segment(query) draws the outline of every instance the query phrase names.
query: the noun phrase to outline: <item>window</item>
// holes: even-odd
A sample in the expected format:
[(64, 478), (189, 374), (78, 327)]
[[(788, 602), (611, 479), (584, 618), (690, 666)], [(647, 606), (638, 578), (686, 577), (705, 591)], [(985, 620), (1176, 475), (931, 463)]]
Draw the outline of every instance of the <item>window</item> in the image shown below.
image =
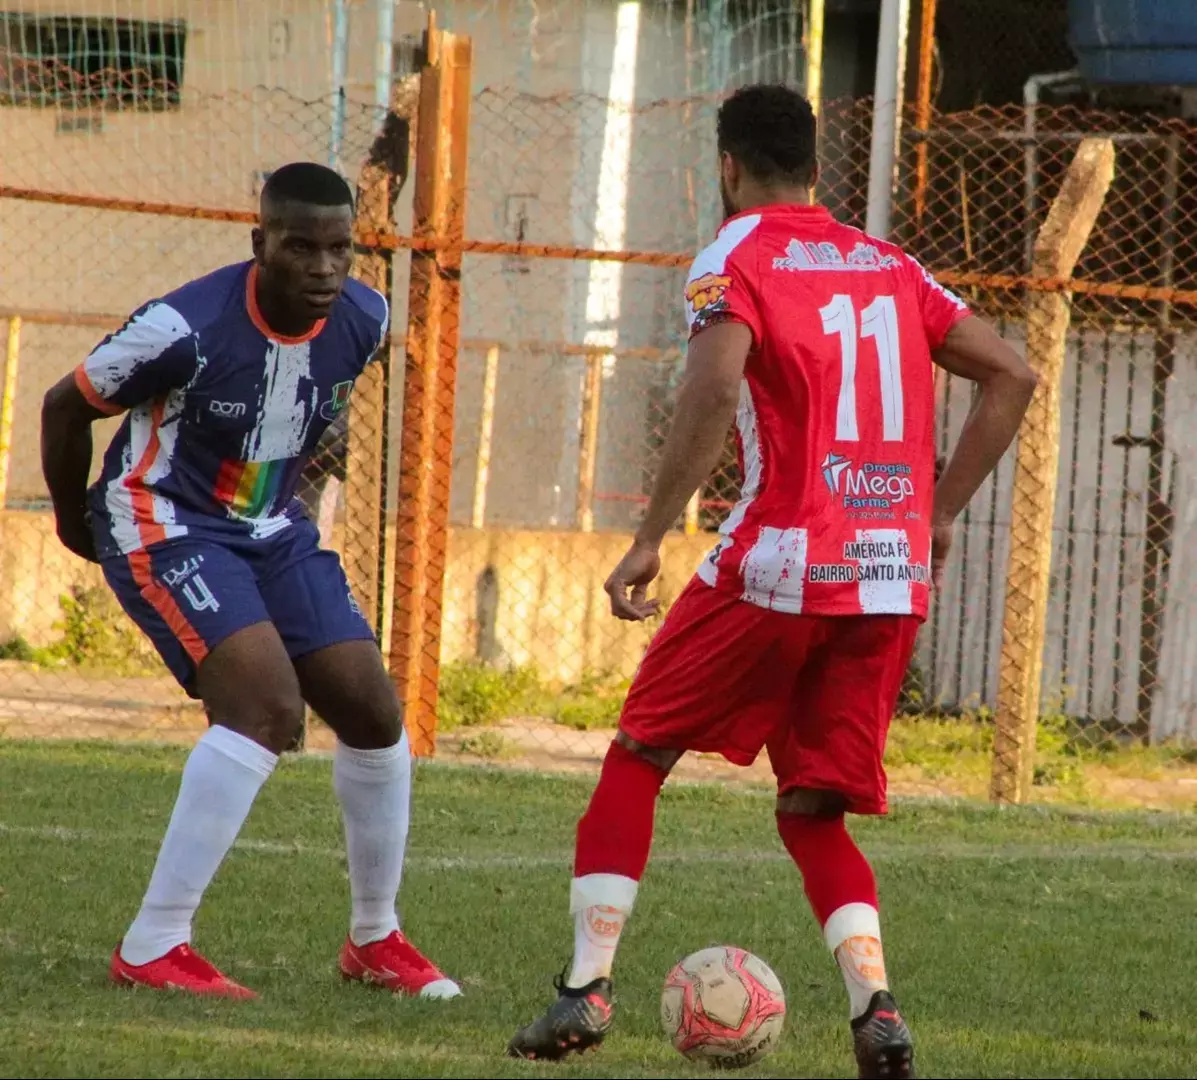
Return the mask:
[(182, 20), (157, 22), (77, 16), (42, 16), (16, 12), (0, 12), (0, 104), (39, 107), (137, 109), (170, 109), (180, 105), (187, 28)]

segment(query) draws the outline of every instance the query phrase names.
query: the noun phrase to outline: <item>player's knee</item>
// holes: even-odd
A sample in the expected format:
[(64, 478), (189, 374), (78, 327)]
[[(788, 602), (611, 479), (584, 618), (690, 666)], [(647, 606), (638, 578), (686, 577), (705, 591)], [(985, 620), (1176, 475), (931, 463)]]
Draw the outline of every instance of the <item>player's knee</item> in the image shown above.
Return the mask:
[(632, 738), (621, 730), (616, 733), (615, 741), (627, 749), (639, 755), (664, 772), (669, 774), (685, 752), (680, 750), (648, 746)]
[(333, 714), (322, 717), (335, 731), (339, 740), (355, 749), (383, 749), (394, 745), (400, 741), (404, 730), (402, 708), (392, 688), (388, 685), (376, 693), (349, 697), (340, 704)]
[(800, 787), (787, 790), (778, 796), (776, 809), (779, 814), (791, 814), (826, 819), (843, 816), (847, 809), (847, 798), (842, 793), (832, 790), (805, 788)]
[(246, 729), (245, 733), (274, 753), (279, 754), (293, 744), (305, 721), (305, 705), (298, 692), (293, 693), (281, 692), (277, 694), (259, 694), (251, 701), (246, 701), (243, 717), (238, 718), (237, 726)]
[(403, 732), (401, 713), (396, 702), (383, 702), (373, 708), (365, 710), (356, 726), (359, 739), (363, 747), (382, 748), (394, 745), (401, 740)]

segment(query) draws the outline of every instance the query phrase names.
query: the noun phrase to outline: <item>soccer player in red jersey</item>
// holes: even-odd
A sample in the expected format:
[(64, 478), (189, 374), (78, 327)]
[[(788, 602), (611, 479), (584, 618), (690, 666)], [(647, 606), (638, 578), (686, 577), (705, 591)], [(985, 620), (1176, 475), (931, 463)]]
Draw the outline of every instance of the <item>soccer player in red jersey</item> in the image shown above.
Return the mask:
[[(116, 983), (236, 998), (256, 996), (191, 948), (192, 921), (202, 897), (246, 820), (259, 791), (303, 723), (305, 700), (338, 735), (332, 775), (344, 822), (351, 903), (350, 928), (339, 957), (342, 975), (422, 997), (455, 997), (461, 990), (402, 934), (395, 907), (408, 831), (412, 765), (400, 707), (370, 627), (350, 590), (336, 553), (320, 548), (317, 531), (295, 496), (295, 483), (326, 430), (345, 410), (351, 389), (386, 337), (390, 314), (385, 297), (348, 276), (353, 254), (353, 193), (343, 177), (316, 162), (296, 162), (274, 171), (263, 188), (260, 226), (252, 231), (253, 258), (213, 272), (145, 304), (45, 395), (41, 454), (60, 539), (71, 551), (99, 565), (123, 608), (153, 643), (181, 686), (206, 707), (211, 724), (187, 759), (174, 809), (140, 909), (111, 958), (110, 975)], [(109, 447), (99, 480), (88, 490), (94, 421), (123, 413), (124, 421)]]
[[(1011, 444), (1033, 393), (1037, 378), (1015, 351), (901, 249), (843, 225), (809, 199), (817, 175), (815, 118), (806, 99), (784, 86), (752, 86), (731, 95), (718, 114), (718, 145), (726, 219), (716, 239), (694, 262), (684, 294), (690, 334), (686, 373), (649, 507), (630, 549), (606, 582), (614, 616), (638, 622), (658, 610), (646, 592), (660, 570), (659, 547), (692, 495), (718, 463), (729, 425), (736, 422), (743, 480), (741, 498), (720, 529), (721, 538), (670, 611), (636, 675), (589, 807), (579, 823), (570, 905), (576, 924), (574, 962), (548, 1012), (515, 1035), (509, 1054), (551, 1059), (600, 1043), (612, 1023), (612, 959), (649, 856), (656, 798), (672, 766), (686, 750), (717, 753), (748, 766), (765, 747), (777, 778), (776, 824), (847, 986), (859, 1076), (913, 1077), (912, 1041), (887, 985), (874, 873), (845, 828), (845, 813), (883, 815), (887, 809), (883, 749), (897, 696), (951, 542), (954, 521)], [(977, 384), (976, 402), (937, 484), (934, 448), (934, 363)]]

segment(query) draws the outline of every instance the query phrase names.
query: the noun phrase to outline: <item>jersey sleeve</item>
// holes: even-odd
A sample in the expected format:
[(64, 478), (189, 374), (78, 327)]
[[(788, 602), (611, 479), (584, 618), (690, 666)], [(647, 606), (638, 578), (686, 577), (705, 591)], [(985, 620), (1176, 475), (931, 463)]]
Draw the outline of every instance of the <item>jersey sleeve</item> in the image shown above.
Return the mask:
[(762, 320), (749, 267), (739, 250), (731, 252), (725, 258), (714, 260), (709, 257), (713, 249), (708, 249), (695, 260), (689, 273), (685, 289), (685, 308), (690, 338), (718, 322), (733, 321), (743, 323), (752, 331), (754, 346), (759, 347), (763, 334)]
[(906, 255), (914, 285), (914, 292), (920, 312), (923, 326), (929, 347), (933, 350), (941, 346), (950, 330), (958, 323), (971, 315), (971, 311), (961, 298), (943, 286), (914, 258)]
[(360, 358), (361, 369), (365, 369), (371, 362), (377, 359), (390, 327), (390, 312), (388, 300), (381, 292), (355, 279), (350, 279), (346, 284), (346, 293), (349, 299), (366, 318), (358, 320), (361, 347), (364, 354)]
[(379, 351), (386, 339), (389, 328), (390, 320), (389, 304), (381, 293), (371, 290), (374, 295), (370, 298), (375, 301), (371, 314), (376, 319), (377, 328), (372, 340), (366, 362), (366, 364), (379, 357)]
[(183, 347), (183, 341), (193, 332), (184, 317), (168, 303), (152, 301), (136, 311), (120, 329), (104, 339), (76, 369), (74, 375), (76, 386), (92, 406), (109, 415), (115, 415), (188, 384), (195, 374), (198, 361), (194, 348)]

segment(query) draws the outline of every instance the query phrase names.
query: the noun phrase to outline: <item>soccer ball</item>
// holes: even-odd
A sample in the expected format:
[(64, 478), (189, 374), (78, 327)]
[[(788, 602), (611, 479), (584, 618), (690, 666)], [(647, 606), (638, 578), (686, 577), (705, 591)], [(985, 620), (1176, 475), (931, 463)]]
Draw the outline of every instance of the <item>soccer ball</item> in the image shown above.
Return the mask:
[(666, 979), (661, 1000), (661, 1021), (675, 1048), (688, 1059), (719, 1068), (740, 1068), (754, 1063), (772, 1051), (779, 1041), (786, 1011), (784, 991), (774, 971), (757, 956), (734, 946), (716, 946), (695, 952), (676, 965)]

